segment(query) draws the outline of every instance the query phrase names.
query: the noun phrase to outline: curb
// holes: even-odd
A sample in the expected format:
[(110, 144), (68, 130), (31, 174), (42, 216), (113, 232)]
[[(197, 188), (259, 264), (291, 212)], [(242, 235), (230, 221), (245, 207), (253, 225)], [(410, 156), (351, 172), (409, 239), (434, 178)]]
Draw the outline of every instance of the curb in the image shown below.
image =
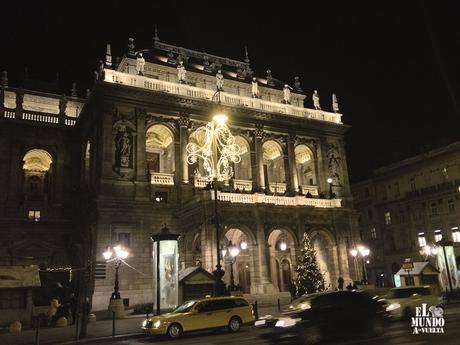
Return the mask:
[(58, 345), (56, 344), (63, 345), (83, 344), (90, 343), (96, 343), (100, 342), (113, 340), (114, 341), (118, 341), (131, 339), (135, 339), (147, 337), (149, 336), (144, 333), (129, 333), (125, 334), (115, 335), (114, 337), (110, 336), (98, 337), (84, 338), (79, 340), (75, 340), (64, 342), (55, 342), (44, 344), (45, 345)]

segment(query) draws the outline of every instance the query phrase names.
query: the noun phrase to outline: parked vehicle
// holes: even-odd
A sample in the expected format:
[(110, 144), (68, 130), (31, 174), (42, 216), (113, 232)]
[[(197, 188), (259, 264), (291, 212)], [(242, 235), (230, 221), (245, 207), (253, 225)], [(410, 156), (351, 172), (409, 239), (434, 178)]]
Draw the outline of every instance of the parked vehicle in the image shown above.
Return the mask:
[(244, 298), (238, 297), (212, 297), (187, 301), (172, 312), (166, 314), (155, 316), (145, 320), (142, 325), (144, 332), (154, 335), (167, 335), (171, 338), (179, 338), (185, 332), (227, 327), (230, 332), (235, 332), (239, 331), (242, 324), (252, 323), (254, 320), (254, 315), (252, 307)]
[(277, 316), (267, 316), (256, 321), (254, 326), (270, 329), (266, 332), (263, 332), (261, 336), (275, 343), (285, 340), (293, 340), (298, 344), (311, 344), (334, 337), (351, 336), (364, 333), (376, 335), (383, 334), (388, 314), (385, 311), (384, 304), (361, 292), (353, 291), (339, 291), (337, 292), (325, 292), (306, 296), (302, 302), (294, 304), (299, 306)]
[(418, 287), (404, 287), (391, 289), (381, 300), (382, 302), (386, 303), (386, 311), (390, 313), (392, 319), (408, 319), (414, 315), (415, 315), (415, 307), (420, 307), (424, 302), (429, 306), (438, 306), (442, 304), (442, 300), (440, 297), (433, 293), (433, 289), (429, 286), (420, 286)]

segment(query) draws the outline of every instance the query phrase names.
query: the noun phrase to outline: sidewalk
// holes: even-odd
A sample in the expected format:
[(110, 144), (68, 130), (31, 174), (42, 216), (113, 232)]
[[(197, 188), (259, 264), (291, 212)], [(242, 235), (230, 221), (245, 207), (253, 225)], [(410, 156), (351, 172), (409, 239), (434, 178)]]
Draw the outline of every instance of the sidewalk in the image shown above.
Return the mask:
[[(40, 345), (43, 345), (71, 343), (75, 342), (75, 336), (76, 330), (74, 325), (63, 328), (40, 328)], [(121, 320), (116, 320), (116, 326), (115, 335), (131, 336), (142, 335), (141, 326), (142, 322), (145, 318), (145, 315), (134, 315)], [(31, 345), (35, 344), (35, 329), (27, 329), (18, 334), (9, 334), (11, 333), (0, 334), (0, 345)], [(84, 343), (85, 340), (90, 339), (105, 337), (111, 337), (112, 333), (112, 320), (103, 320), (88, 324), (87, 333), (87, 337), (78, 343)]]
[[(63, 328), (40, 328), (40, 345), (65, 344), (76, 344), (75, 337), (76, 330), (74, 325)], [(116, 336), (126, 338), (139, 337), (143, 336), (141, 329), (142, 322), (145, 318), (145, 315), (129, 315), (124, 319), (120, 320), (116, 320)], [(35, 329), (25, 329), (20, 334), (0, 333), (0, 345), (34, 345), (36, 332)], [(91, 339), (93, 342), (97, 338), (105, 338), (106, 340), (112, 336), (112, 320), (102, 320), (88, 324), (87, 337), (78, 342), (83, 343)], [(267, 306), (263, 307), (259, 307), (259, 316), (276, 313), (278, 310), (277, 306)]]

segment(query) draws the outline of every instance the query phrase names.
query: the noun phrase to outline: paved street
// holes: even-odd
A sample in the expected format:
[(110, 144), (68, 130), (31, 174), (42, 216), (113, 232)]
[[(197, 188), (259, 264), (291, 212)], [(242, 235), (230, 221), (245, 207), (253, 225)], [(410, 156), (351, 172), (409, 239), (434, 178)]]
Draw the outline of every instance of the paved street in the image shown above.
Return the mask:
[[(453, 345), (459, 344), (460, 332), (460, 314), (447, 314), (445, 318), (446, 322), (444, 329), (445, 334), (419, 335), (413, 335), (409, 322), (392, 322), (383, 336), (371, 338), (345, 339), (324, 342), (324, 344), (362, 345), (369, 344), (376, 345), (393, 344), (430, 345), (434, 344)], [(139, 345), (157, 344), (172, 345), (188, 344), (193, 345), (228, 345), (232, 344), (245, 345), (269, 344), (266, 340), (259, 338), (263, 331), (255, 329), (251, 327), (245, 327), (240, 333), (230, 335), (225, 331), (220, 331), (196, 333), (184, 336), (184, 338), (177, 340), (147, 338), (145, 339), (128, 340), (116, 342), (109, 341), (97, 344)]]

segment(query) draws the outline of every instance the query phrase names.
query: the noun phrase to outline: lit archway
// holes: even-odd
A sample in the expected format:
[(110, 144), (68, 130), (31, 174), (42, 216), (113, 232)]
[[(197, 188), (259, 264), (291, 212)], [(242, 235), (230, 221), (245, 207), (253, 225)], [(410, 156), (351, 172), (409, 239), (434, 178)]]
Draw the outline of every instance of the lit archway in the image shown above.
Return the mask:
[(264, 143), (262, 147), (263, 151), (264, 175), (265, 181), (265, 185), (269, 187), (271, 192), (278, 193), (284, 193), (286, 189), (286, 179), (284, 161), (284, 155), (283, 150), (280, 144), (273, 140), (269, 140)]
[(23, 158), (24, 186), (23, 185), (24, 195), (29, 199), (40, 198), (48, 192), (51, 169), (53, 162), (52, 156), (46, 151), (42, 149), (32, 149), (27, 152)]
[(313, 153), (309, 147), (303, 144), (295, 146), (295, 156), (297, 173), (300, 186), (316, 186), (317, 184), (316, 172), (314, 158)]
[[(240, 287), (244, 293), (250, 293), (251, 285), (251, 276), (253, 275), (254, 267), (253, 238), (249, 233), (238, 228), (231, 228), (226, 231), (221, 244), (225, 247), (231, 241), (233, 245), (237, 246), (239, 250), (238, 254), (235, 258), (233, 267), (235, 284)], [(227, 254), (223, 260), (225, 272), (224, 280), (228, 286), (230, 283), (230, 277), (231, 267), (230, 263), (231, 257)]]
[(273, 229), (270, 233), (267, 241), (269, 246), (270, 268), (270, 273), (272, 284), (282, 292), (286, 292), (290, 291), (291, 284), (293, 279), (296, 262), (296, 255), (297, 241), (294, 234), (290, 230), (284, 229)]
[(252, 178), (251, 166), (250, 147), (248, 141), (244, 138), (240, 136), (235, 136), (235, 143), (239, 146), (240, 150), (240, 154), (241, 160), (239, 163), (234, 165), (234, 178), (240, 180), (251, 180)]
[(149, 127), (146, 133), (146, 155), (148, 170), (150, 174), (159, 173), (173, 174), (175, 170), (174, 149), (174, 134), (167, 126), (160, 124), (156, 124)]

